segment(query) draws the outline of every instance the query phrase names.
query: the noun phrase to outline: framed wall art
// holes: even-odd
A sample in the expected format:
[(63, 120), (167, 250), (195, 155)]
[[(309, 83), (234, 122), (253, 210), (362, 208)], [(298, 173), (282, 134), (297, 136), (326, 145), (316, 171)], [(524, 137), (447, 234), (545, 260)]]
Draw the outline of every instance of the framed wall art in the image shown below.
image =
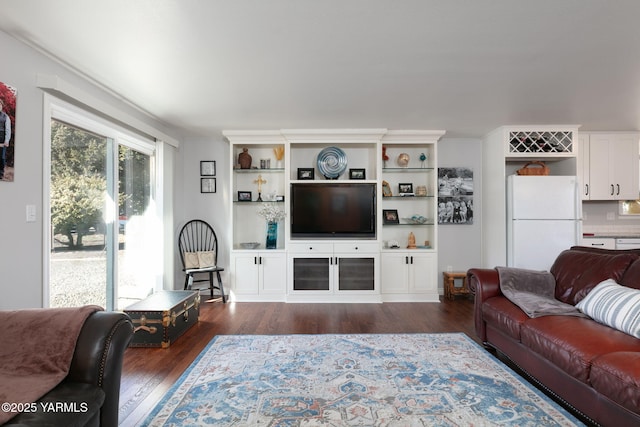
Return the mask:
[(216, 162), (214, 161), (200, 161), (200, 175), (203, 176), (215, 176), (216, 174)]
[(473, 224), (473, 215), (474, 209), (473, 200), (474, 186), (472, 169), (463, 167), (438, 168), (438, 224), (452, 224), (456, 225)]
[(201, 178), (200, 192), (203, 193), (215, 193), (216, 191), (216, 178)]
[(0, 82), (0, 181), (5, 181), (10, 182), (14, 181), (14, 149), (16, 141), (15, 132), (16, 95), (17, 93), (16, 89), (4, 83)]

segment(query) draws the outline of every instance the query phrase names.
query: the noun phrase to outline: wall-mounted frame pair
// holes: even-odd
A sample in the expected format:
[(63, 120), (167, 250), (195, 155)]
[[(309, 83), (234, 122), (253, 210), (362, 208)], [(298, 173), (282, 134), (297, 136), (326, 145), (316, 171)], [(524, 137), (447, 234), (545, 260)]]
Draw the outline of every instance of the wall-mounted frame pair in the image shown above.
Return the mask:
[(216, 178), (201, 178), (200, 183), (200, 192), (203, 193), (215, 193), (216, 191)]
[(216, 161), (200, 161), (200, 175), (203, 176), (215, 176), (216, 174)]

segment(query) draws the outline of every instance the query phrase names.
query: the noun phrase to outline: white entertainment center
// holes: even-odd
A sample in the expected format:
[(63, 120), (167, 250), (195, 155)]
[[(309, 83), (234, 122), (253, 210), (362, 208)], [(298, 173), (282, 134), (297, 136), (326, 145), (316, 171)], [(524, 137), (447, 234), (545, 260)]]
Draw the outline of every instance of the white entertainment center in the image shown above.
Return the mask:
[[(230, 172), (229, 183), (231, 228), (230, 297), (232, 301), (340, 302), (439, 301), (437, 273), (437, 142), (445, 132), (425, 130), (344, 129), (297, 130), (223, 131), (230, 145)], [(285, 218), (278, 222), (276, 248), (266, 249), (267, 222), (259, 212), (266, 204), (284, 212)], [(251, 156), (251, 167), (244, 153), (242, 168), (238, 157), (243, 152)]]

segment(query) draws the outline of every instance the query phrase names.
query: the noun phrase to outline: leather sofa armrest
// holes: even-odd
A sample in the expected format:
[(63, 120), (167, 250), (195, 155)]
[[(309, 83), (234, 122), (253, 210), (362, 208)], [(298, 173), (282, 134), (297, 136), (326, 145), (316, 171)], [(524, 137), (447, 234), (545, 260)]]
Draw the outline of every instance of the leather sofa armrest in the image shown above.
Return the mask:
[(124, 353), (133, 335), (133, 324), (128, 315), (118, 312), (99, 311), (91, 315), (86, 321), (80, 333), (76, 346), (69, 373), (65, 381), (91, 384), (102, 388), (105, 394), (105, 398), (100, 415), (100, 425), (105, 426), (114, 426), (118, 424), (119, 400), (120, 385)]
[(484, 342), (486, 342), (486, 326), (482, 316), (482, 306), (485, 301), (490, 298), (502, 295), (500, 290), (499, 277), (497, 270), (493, 269), (486, 269), (472, 268), (467, 271), (467, 282), (470, 289), (474, 294), (474, 322), (477, 336)]

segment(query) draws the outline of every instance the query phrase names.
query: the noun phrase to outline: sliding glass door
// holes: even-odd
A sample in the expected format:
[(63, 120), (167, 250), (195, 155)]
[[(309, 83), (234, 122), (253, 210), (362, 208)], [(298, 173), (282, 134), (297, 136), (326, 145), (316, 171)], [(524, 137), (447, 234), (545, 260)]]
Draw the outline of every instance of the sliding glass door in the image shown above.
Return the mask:
[(49, 304), (52, 308), (94, 304), (110, 309), (121, 309), (149, 294), (156, 286), (159, 261), (161, 256), (155, 236), (160, 235), (154, 200), (154, 147), (152, 143), (135, 139), (99, 122), (94, 122), (85, 116), (54, 107), (51, 120), (50, 181), (50, 209)]

